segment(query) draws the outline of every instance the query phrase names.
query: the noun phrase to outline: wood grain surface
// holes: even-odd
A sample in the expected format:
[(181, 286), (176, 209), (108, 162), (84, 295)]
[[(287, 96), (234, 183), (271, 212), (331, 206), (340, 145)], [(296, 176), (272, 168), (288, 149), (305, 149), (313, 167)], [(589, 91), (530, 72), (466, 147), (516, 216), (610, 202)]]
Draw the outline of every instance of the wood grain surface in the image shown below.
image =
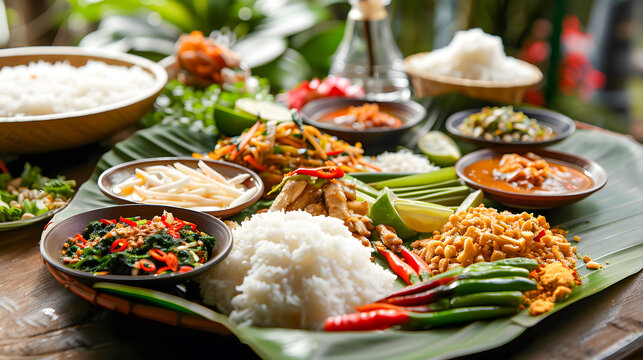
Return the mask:
[[(133, 317), (96, 307), (66, 289), (47, 271), (39, 254), (38, 244), (44, 221), (25, 228), (0, 233), (0, 359), (103, 359), (156, 358), (257, 358), (251, 349), (233, 337), (175, 327)], [(549, 317), (505, 346), (464, 358), (471, 359), (504, 358), (527, 359), (601, 359), (641, 358), (643, 345), (643, 313), (640, 300), (643, 294), (643, 274), (639, 272), (607, 289)], [(41, 167), (46, 175), (63, 174), (82, 183), (88, 178), (101, 154), (109, 148), (109, 144), (95, 145), (74, 150), (15, 158), (7, 164), (14, 173), (26, 160)]]

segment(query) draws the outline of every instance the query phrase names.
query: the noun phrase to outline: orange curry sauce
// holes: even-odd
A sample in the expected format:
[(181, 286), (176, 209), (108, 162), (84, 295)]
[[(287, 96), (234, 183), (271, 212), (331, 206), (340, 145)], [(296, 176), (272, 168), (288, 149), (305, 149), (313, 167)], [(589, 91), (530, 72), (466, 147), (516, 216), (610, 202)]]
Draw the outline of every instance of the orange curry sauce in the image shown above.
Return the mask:
[(477, 183), (500, 190), (519, 193), (534, 194), (569, 193), (590, 189), (593, 185), (592, 179), (576, 168), (547, 161), (532, 153), (528, 153), (523, 156), (516, 154), (506, 154), (501, 157), (496, 157), (482, 160), (468, 166), (465, 170), (465, 175)]
[(332, 112), (321, 117), (316, 121), (329, 123), (340, 126), (360, 130), (371, 128), (379, 128), (383, 127), (390, 128), (397, 128), (402, 125), (402, 121), (396, 117), (380, 110), (378, 104), (371, 104), (367, 103), (362, 106), (356, 107), (352, 106)]

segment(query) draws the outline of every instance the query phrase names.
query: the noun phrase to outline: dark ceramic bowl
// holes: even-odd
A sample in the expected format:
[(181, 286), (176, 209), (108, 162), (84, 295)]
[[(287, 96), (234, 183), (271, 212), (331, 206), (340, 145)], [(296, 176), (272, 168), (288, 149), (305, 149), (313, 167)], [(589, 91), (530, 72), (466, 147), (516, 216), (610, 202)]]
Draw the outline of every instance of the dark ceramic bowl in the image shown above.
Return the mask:
[(137, 160), (117, 165), (108, 169), (101, 174), (98, 180), (98, 186), (102, 193), (113, 200), (120, 203), (141, 204), (140, 202), (133, 201), (115, 194), (112, 190), (114, 185), (134, 175), (136, 168), (142, 168), (157, 165), (171, 165), (177, 162), (192, 168), (198, 168), (198, 162), (202, 160), (215, 170), (227, 178), (231, 178), (241, 174), (249, 174), (250, 176), (243, 184), (249, 189), (257, 188), (256, 192), (254, 196), (243, 203), (231, 208), (226, 208), (218, 210), (203, 211), (211, 215), (219, 217), (228, 217), (238, 213), (254, 203), (262, 196), (264, 188), (263, 180), (257, 174), (249, 169), (236, 164), (208, 159), (198, 159), (190, 157), (162, 157)]
[[(197, 276), (210, 268), (226, 257), (232, 248), (233, 240), (232, 234), (228, 227), (220, 220), (208, 214), (192, 210), (180, 208), (155, 205), (121, 205), (92, 210), (72, 216), (59, 222), (51, 222), (41, 236), (40, 249), (41, 255), (45, 261), (58, 270), (86, 283), (92, 283), (100, 281), (115, 282), (136, 286), (170, 285), (184, 282)], [(188, 272), (157, 275), (142, 275), (138, 276), (122, 275), (95, 275), (91, 273), (68, 268), (60, 261), (61, 251), (68, 238), (84, 231), (89, 222), (101, 219), (112, 219), (120, 217), (131, 217), (138, 216), (149, 219), (162, 214), (164, 209), (180, 219), (196, 224), (198, 229), (215, 237), (216, 241), (212, 256), (204, 265)]]
[(483, 109), (472, 109), (460, 111), (449, 116), (446, 122), (446, 129), (455, 136), (463, 140), (485, 147), (540, 147), (550, 145), (559, 142), (568, 137), (575, 131), (575, 124), (573, 120), (562, 114), (550, 110), (531, 108), (513, 108), (517, 112), (522, 112), (529, 117), (534, 119), (540, 124), (548, 126), (553, 129), (555, 135), (552, 139), (541, 141), (517, 142), (509, 143), (497, 140), (487, 140), (481, 137), (476, 137), (465, 135), (459, 130), (459, 126), (467, 119), (469, 115), (480, 112)]
[(540, 149), (530, 151), (550, 162), (574, 168), (591, 178), (593, 184), (591, 188), (570, 193), (534, 194), (517, 193), (498, 189), (480, 184), (472, 180), (465, 175), (465, 169), (470, 165), (482, 160), (499, 157), (504, 154), (514, 152), (524, 154), (524, 148), (496, 148), (494, 149), (482, 149), (468, 154), (460, 159), (455, 166), (456, 173), (466, 184), (475, 189), (482, 189), (486, 197), (497, 202), (516, 208), (533, 209), (545, 209), (563, 206), (580, 200), (601, 189), (607, 183), (607, 174), (603, 168), (595, 162), (578, 156), (562, 152)]
[[(412, 101), (404, 102), (390, 102), (368, 101), (364, 99), (360, 99), (341, 97), (332, 97), (312, 101), (305, 105), (301, 112), (302, 117), (305, 122), (341, 139), (351, 143), (361, 142), (365, 148), (371, 147), (380, 148), (388, 146), (395, 147), (400, 141), (401, 136), (408, 132), (411, 128), (420, 123), (425, 117), (426, 111), (422, 105)], [(327, 114), (352, 106), (361, 106), (367, 103), (374, 103), (378, 104), (381, 110), (399, 118), (403, 124), (397, 128), (375, 128), (359, 130), (324, 122), (317, 121)]]

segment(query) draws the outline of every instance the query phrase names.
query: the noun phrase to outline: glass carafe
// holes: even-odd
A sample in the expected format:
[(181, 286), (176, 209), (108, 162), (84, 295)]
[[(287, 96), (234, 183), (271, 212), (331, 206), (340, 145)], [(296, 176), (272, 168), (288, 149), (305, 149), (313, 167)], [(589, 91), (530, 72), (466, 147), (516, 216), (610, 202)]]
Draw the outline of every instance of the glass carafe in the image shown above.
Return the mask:
[(353, 82), (363, 86), (368, 100), (387, 101), (406, 101), (410, 98), (409, 82), (404, 71), (403, 59), (400, 51), (393, 38), (385, 5), (382, 0), (349, 0), (352, 6), (347, 19), (343, 40), (333, 56), (330, 74), (349, 78)]

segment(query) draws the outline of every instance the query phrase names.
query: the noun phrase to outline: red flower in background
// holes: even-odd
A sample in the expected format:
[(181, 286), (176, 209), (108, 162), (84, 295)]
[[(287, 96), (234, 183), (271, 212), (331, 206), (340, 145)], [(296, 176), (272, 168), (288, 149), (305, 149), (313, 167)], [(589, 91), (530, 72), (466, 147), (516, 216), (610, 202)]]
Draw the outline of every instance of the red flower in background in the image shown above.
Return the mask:
[[(589, 60), (588, 55), (594, 45), (594, 39), (592, 35), (581, 31), (580, 20), (574, 15), (568, 15), (563, 20), (561, 38), (563, 57), (560, 63), (558, 85), (561, 92), (566, 95), (578, 94), (584, 101), (589, 100), (596, 90), (604, 87), (606, 79), (604, 74), (593, 67)], [(549, 56), (550, 52), (550, 44), (545, 40), (549, 35), (551, 25), (546, 20), (539, 20), (534, 23), (530, 40), (527, 40), (520, 54), (520, 58), (535, 65), (543, 65)], [(524, 102), (541, 106), (546, 106), (542, 93), (532, 89), (525, 94)]]
[(326, 97), (340, 96), (353, 97), (362, 97), (365, 95), (362, 87), (357, 85), (352, 85), (349, 79), (340, 77), (330, 76), (321, 81), (317, 78), (313, 78), (311, 81), (305, 80), (295, 87), (286, 93), (286, 103), (289, 108), (293, 108), (299, 110), (307, 103), (313, 100)]

